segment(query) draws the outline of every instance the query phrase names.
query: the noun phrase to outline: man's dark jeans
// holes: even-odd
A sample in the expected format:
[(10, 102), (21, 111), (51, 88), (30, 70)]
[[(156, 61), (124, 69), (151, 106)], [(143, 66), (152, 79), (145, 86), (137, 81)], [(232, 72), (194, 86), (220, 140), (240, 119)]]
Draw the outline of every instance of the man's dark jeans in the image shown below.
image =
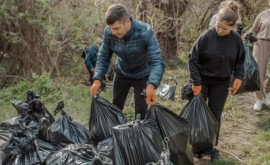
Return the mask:
[(146, 87), (146, 83), (148, 79), (148, 77), (144, 77), (140, 79), (131, 79), (119, 73), (116, 73), (114, 78), (113, 87), (113, 98), (112, 103), (122, 110), (123, 110), (126, 98), (131, 87), (135, 88), (134, 89), (135, 107), (135, 117), (138, 113), (139, 114), (141, 115), (141, 119), (144, 119), (145, 115), (147, 111), (147, 105), (144, 96), (141, 95), (141, 93)]

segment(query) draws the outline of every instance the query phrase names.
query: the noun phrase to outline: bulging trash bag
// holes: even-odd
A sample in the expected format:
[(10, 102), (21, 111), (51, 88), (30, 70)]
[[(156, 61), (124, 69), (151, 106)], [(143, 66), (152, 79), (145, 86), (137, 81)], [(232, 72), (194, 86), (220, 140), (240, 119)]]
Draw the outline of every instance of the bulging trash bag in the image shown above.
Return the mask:
[(55, 115), (60, 112), (61, 112), (62, 116), (55, 122), (50, 126), (48, 130), (48, 134), (50, 141), (56, 144), (62, 144), (62, 146), (66, 146), (68, 144), (74, 144), (72, 143), (82, 144), (91, 143), (92, 139), (92, 133), (80, 124), (72, 119), (63, 109), (64, 108), (64, 104), (61, 100), (61, 102), (59, 102), (55, 110), (54, 111), (54, 115)]
[(199, 157), (203, 155), (207, 154), (211, 152), (216, 142), (216, 138), (218, 129), (218, 124), (214, 116), (206, 104), (204, 100), (201, 95), (196, 95), (198, 96), (194, 96), (192, 100), (186, 105), (180, 114), (180, 117), (184, 118), (188, 122), (191, 127), (191, 141), (193, 149), (193, 153), (197, 155)]
[(100, 154), (106, 155), (108, 157), (112, 159), (113, 157), (112, 152), (113, 154), (113, 138), (111, 137), (109, 138), (104, 140), (98, 143), (97, 148)]
[(166, 108), (159, 104), (154, 105), (150, 107), (150, 108), (146, 116), (146, 119), (152, 119), (156, 121), (160, 130), (162, 138), (168, 138), (168, 146), (170, 153), (170, 161), (175, 164), (186, 164), (184, 165), (194, 164), (193, 162), (193, 158), (192, 147), (190, 139), (190, 127), (187, 122), (172, 111)]
[(4, 153), (11, 155), (3, 161), (3, 164), (22, 165), (36, 164), (39, 165), (43, 164), (46, 158), (52, 153), (57, 151), (57, 148), (52, 145), (48, 143), (35, 138), (35, 135), (33, 131), (28, 127), (27, 127), (20, 125), (21, 126), (11, 128), (10, 132), (11, 131), (13, 135), (9, 141), (6, 145), (4, 149)]
[(41, 118), (45, 118), (50, 122), (48, 123), (53, 123), (55, 121), (54, 118), (49, 112), (44, 105), (41, 100), (35, 99), (36, 100), (31, 100), (29, 103), (29, 113), (33, 116), (34, 116), (38, 119), (40, 120)]
[(56, 152), (49, 157), (46, 161), (46, 165), (112, 165), (112, 160), (107, 157), (103, 155), (99, 155), (95, 146), (88, 144), (71, 144), (66, 147)]
[(32, 148), (32, 144), (34, 140), (35, 136), (34, 132), (28, 127), (21, 125), (18, 126), (10, 128), (10, 132), (12, 133), (12, 138), (9, 140), (4, 149), (4, 152), (12, 155), (16, 155), (21, 154), (26, 152)]
[[(243, 81), (241, 86), (236, 93), (237, 94), (243, 93), (246, 92), (252, 92), (260, 90), (260, 76), (258, 64), (256, 62), (250, 51), (250, 49), (247, 40), (244, 40), (245, 55), (244, 68), (244, 72)], [(232, 86), (235, 79), (235, 78), (232, 74), (231, 79), (231, 86)]]
[(54, 122), (54, 118), (53, 117), (45, 107), (41, 100), (38, 100), (40, 96), (31, 91), (28, 91), (26, 96), (26, 100), (25, 102), (19, 101), (13, 101), (12, 104), (14, 106), (18, 113), (19, 117), (18, 117), (5, 121), (1, 123), (1, 127), (9, 128), (10, 127), (17, 125), (24, 125), (31, 128), (34, 131), (37, 138), (44, 140), (48, 140), (46, 136), (48, 127)]
[(120, 109), (113, 104), (104, 99), (100, 97), (96, 96), (97, 97), (93, 97), (92, 101), (90, 118), (89, 121), (89, 128), (90, 130), (93, 134), (95, 138), (95, 141), (99, 142), (112, 136), (112, 127), (126, 123), (126, 115), (122, 113)]
[(28, 103), (22, 101), (16, 100), (12, 101), (13, 108), (14, 107), (17, 111), (18, 115), (21, 115), (19, 116), (26, 114), (29, 108), (29, 107)]
[(43, 165), (48, 156), (57, 151), (58, 149), (46, 142), (36, 139), (32, 145), (32, 148), (21, 154), (17, 155), (13, 155), (8, 158), (4, 160), (3, 164), (8, 165)]
[(118, 165), (143, 165), (149, 162), (156, 162), (160, 159), (160, 155), (163, 149), (161, 140), (161, 136), (159, 130), (155, 121), (151, 120), (145, 120), (141, 121), (137, 120), (135, 122), (131, 122), (127, 124), (120, 125), (113, 127), (113, 164)]

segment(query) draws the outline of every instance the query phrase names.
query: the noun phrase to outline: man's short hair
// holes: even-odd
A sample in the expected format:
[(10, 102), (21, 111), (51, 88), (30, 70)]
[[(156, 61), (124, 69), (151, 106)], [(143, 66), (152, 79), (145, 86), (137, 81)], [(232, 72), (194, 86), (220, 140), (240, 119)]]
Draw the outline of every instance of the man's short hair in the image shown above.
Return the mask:
[(105, 17), (107, 25), (111, 25), (118, 21), (120, 21), (122, 24), (128, 17), (129, 19), (129, 14), (126, 8), (126, 7), (121, 4), (113, 4), (115, 5), (111, 5), (107, 11), (105, 15)]

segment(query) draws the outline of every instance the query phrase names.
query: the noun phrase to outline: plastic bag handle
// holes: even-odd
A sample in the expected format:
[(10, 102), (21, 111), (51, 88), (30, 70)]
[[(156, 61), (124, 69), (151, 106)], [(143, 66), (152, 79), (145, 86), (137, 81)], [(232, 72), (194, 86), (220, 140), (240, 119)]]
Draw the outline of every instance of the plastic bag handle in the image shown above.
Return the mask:
[(174, 82), (176, 87), (178, 84), (176, 80), (171, 77), (167, 77), (169, 78), (166, 80), (167, 85), (169, 80)]

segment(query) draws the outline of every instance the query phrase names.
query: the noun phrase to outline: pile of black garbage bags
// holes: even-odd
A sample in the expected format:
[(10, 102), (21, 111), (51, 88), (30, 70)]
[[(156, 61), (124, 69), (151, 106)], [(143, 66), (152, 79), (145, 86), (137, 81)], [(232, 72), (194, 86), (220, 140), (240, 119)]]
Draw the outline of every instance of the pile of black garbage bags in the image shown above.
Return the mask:
[(217, 123), (201, 96), (199, 95), (192, 98), (179, 115), (174, 112), (159, 104), (150, 107), (144, 120), (138, 114), (135, 121), (127, 122), (127, 116), (120, 111), (116, 106), (99, 96), (93, 97), (89, 121), (89, 130), (83, 126), (66, 113), (63, 102), (59, 102), (54, 111), (54, 115), (61, 113), (61, 117), (56, 121), (46, 108), (40, 99), (40, 95), (28, 90), (25, 101), (13, 101), (12, 104), (18, 113), (18, 117), (3, 121), (0, 125), (0, 164), (9, 165), (114, 165), (194, 165), (193, 156), (202, 156), (211, 152), (216, 141)]

